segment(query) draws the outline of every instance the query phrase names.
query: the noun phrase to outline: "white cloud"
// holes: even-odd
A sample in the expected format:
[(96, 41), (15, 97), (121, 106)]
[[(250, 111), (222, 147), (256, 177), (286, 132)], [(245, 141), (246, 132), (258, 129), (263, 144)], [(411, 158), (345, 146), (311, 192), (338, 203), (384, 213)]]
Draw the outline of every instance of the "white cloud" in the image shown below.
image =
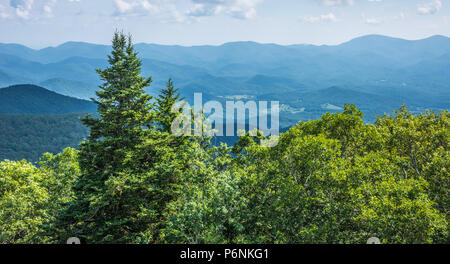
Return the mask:
[(113, 0), (114, 6), (116, 7), (116, 11), (112, 15), (116, 17), (116, 19), (120, 20), (124, 20), (130, 17), (150, 17), (156, 20), (160, 23), (185, 22), (190, 22), (180, 9), (179, 5), (177, 5), (177, 0)]
[(54, 16), (54, 9), (58, 4), (67, 3), (81, 3), (81, 0), (6, 0), (10, 2), (7, 9), (4, 5), (2, 9), (4, 10), (0, 9), (0, 18), (11, 17), (15, 16), (16, 17), (27, 20), (31, 19), (35, 20), (43, 18), (49, 18)]
[(33, 5), (34, 0), (10, 0), (10, 6), (15, 9), (15, 12), (17, 16), (23, 19), (28, 19)]
[(187, 16), (200, 17), (209, 16), (221, 14), (229, 15), (229, 16), (240, 19), (249, 19), (255, 17), (256, 13), (256, 6), (263, 0), (192, 0), (195, 6), (186, 12)]
[(318, 3), (324, 6), (337, 6), (350, 5), (354, 5), (355, 1), (356, 0), (317, 0)]
[(117, 9), (117, 11), (116, 15), (142, 15), (147, 14), (151, 12), (158, 12), (159, 10), (158, 6), (152, 4), (147, 0), (136, 0), (132, 1), (124, 0), (114, 0), (114, 3)]
[(365, 21), (366, 24), (373, 25), (377, 25), (382, 23), (382, 20), (378, 18), (366, 18)]
[(302, 20), (306, 22), (312, 23), (321, 22), (337, 22), (338, 20), (334, 14), (332, 13), (327, 14), (318, 16), (312, 16), (304, 17), (300, 20)]
[(400, 12), (399, 15), (394, 17), (395, 20), (405, 20), (406, 16), (404, 12)]
[[(385, 17), (383, 18), (371, 17), (367, 17), (364, 12), (363, 14), (362, 12), (361, 16), (364, 22), (365, 23), (371, 25), (377, 25), (382, 24), (385, 20), (389, 20), (390, 19)], [(395, 20), (395, 17), (394, 18)]]
[(10, 16), (6, 11), (5, 7), (1, 4), (0, 5), (0, 19), (5, 19), (10, 17)]
[(440, 0), (434, 0), (434, 1), (427, 3), (419, 5), (417, 9), (417, 12), (422, 15), (428, 15), (437, 13), (441, 8), (442, 6), (442, 1)]
[(46, 5), (43, 7), (44, 11), (45, 12), (51, 14), (52, 12), (52, 7), (50, 5)]
[(53, 8), (57, 2), (57, 0), (51, 0), (47, 2), (46, 2), (43, 7), (44, 14), (48, 17), (53, 17)]
[(220, 12), (219, 8), (213, 7), (209, 7), (204, 4), (195, 4), (191, 9), (187, 11), (187, 14), (191, 16), (198, 17), (206, 16), (210, 16), (217, 13), (219, 10)]
[(130, 11), (134, 8), (134, 4), (132, 3), (130, 3), (124, 0), (114, 0), (114, 2), (117, 8), (119, 13), (125, 13)]

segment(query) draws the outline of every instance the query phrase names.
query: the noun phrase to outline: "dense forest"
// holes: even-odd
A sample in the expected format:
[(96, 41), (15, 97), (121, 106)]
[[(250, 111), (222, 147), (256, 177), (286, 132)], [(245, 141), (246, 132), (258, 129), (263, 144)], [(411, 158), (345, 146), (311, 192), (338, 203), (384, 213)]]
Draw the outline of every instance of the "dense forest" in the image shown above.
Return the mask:
[(327, 113), (317, 120), (301, 122), (279, 136), (277, 145), (271, 148), (260, 145), (265, 136), (243, 135), (234, 146), (212, 146), (210, 137), (174, 136), (169, 127), (178, 116), (170, 111), (180, 97), (170, 80), (154, 102), (145, 91), (152, 79), (140, 76), (141, 64), (129, 38), (116, 32), (113, 42), (113, 50), (108, 59), (110, 67), (97, 71), (103, 83), (95, 100), (98, 116), (87, 116), (81, 120), (90, 130), (89, 135), (77, 149), (67, 148), (59, 154), (44, 154), (36, 165), (23, 161), (4, 161), (0, 163), (0, 243), (65, 243), (69, 237), (78, 237), (86, 243), (364, 243), (371, 237), (379, 237), (383, 243), (449, 243), (450, 135), (449, 127), (450, 115), (448, 111), (411, 114), (404, 105), (393, 114), (381, 116), (372, 124), (365, 124), (363, 114), (355, 105), (346, 104), (341, 113)]
[(0, 160), (8, 159), (11, 160), (18, 160), (25, 159), (31, 162), (38, 162), (43, 152), (56, 153), (61, 152), (64, 148), (69, 147), (77, 148), (78, 144), (90, 134), (88, 128), (81, 123), (79, 119), (84, 115), (80, 114), (48, 115), (29, 115), (7, 114), (0, 114)]
[(32, 162), (38, 161), (42, 153), (48, 152), (55, 154), (60, 152), (67, 147), (72, 147), (76, 148), (83, 139), (85, 139), (89, 132), (88, 128), (81, 123), (80, 117), (84, 116), (84, 113), (96, 113), (96, 105), (92, 102), (58, 94), (37, 85), (15, 85), (0, 89), (0, 134), (2, 135), (0, 139), (0, 159), (18, 160), (25, 159)]

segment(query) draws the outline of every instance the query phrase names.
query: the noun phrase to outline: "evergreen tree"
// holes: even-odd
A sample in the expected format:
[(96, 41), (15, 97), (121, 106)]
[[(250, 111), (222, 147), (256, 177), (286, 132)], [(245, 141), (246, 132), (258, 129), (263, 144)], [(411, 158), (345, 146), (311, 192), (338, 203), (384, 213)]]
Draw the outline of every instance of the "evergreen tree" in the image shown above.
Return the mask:
[(145, 94), (144, 88), (150, 85), (151, 78), (141, 78), (141, 62), (133, 48), (131, 38), (119, 33), (115, 33), (112, 45), (112, 54), (108, 56), (110, 67), (97, 71), (104, 83), (100, 86), (101, 90), (97, 92), (98, 99), (93, 100), (98, 106), (99, 119), (88, 116), (82, 120), (90, 129), (90, 137), (80, 145), (79, 160), (82, 175), (74, 185), (76, 199), (59, 215), (57, 227), (66, 229), (59, 238), (60, 242), (72, 236), (76, 236), (90, 243), (134, 243), (146, 232), (147, 241), (155, 241), (148, 236), (158, 236), (157, 228), (166, 201), (173, 198), (167, 196), (167, 189), (173, 182), (170, 176), (177, 175), (172, 171), (160, 172), (160, 164), (171, 159), (172, 152), (164, 146), (164, 139), (159, 136), (152, 125), (155, 121), (155, 113), (152, 109), (151, 96)]
[(175, 119), (177, 117), (177, 113), (173, 113), (172, 110), (173, 106), (183, 100), (180, 95), (177, 89), (174, 86), (171, 77), (166, 84), (166, 88), (161, 90), (160, 94), (157, 99), (156, 98), (157, 102), (158, 122), (160, 126), (160, 130), (164, 132), (171, 133), (171, 129), (172, 123)]

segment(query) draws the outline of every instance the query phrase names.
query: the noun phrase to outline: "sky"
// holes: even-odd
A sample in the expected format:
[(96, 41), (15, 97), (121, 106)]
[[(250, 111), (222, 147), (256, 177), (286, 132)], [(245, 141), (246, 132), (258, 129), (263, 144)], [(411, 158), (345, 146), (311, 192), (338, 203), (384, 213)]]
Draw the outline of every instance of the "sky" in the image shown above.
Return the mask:
[(219, 45), (227, 42), (240, 41), (254, 41), (262, 43), (275, 43), (283, 45), (296, 44), (335, 45), (363, 35), (378, 34), (408, 39), (420, 39), (435, 35), (450, 36), (450, 0), (0, 0), (0, 42), (22, 44), (36, 49), (52, 46), (56, 46), (68, 41), (79, 41), (102, 44), (109, 44), (114, 31), (118, 29), (132, 34), (135, 42), (190, 46), (195, 45)]

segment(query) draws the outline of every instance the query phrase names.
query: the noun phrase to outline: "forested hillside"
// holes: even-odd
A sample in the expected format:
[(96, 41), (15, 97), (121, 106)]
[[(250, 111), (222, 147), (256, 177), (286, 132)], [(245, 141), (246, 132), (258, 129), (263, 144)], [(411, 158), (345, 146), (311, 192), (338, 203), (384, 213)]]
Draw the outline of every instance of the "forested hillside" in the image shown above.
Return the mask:
[(57, 154), (67, 147), (71, 147), (76, 148), (81, 141), (88, 135), (89, 131), (86, 126), (81, 123), (80, 119), (84, 114), (45, 115), (29, 115), (7, 114), (0, 114), (0, 160), (20, 160), (25, 159), (31, 162), (37, 162), (42, 154), (47, 152)]
[[(234, 146), (211, 146), (211, 139), (205, 134), (199, 137), (187, 135), (177, 136), (172, 133), (171, 125), (180, 115), (170, 111), (181, 96), (170, 80), (156, 98), (146, 93), (152, 79), (141, 75), (141, 64), (130, 38), (116, 32), (113, 41), (113, 50), (108, 61), (110, 65), (97, 72), (103, 82), (95, 102), (98, 106), (98, 116), (86, 116), (81, 121), (90, 129), (88, 138), (81, 143), (78, 150), (68, 148), (56, 155), (43, 154), (37, 167), (25, 161), (4, 161), (0, 163), (0, 243), (65, 243), (69, 237), (78, 237), (85, 243), (199, 244), (206, 243), (277, 243), (350, 243), (361, 244), (371, 237), (378, 237), (383, 244), (449, 243), (450, 139), (450, 111), (413, 114), (404, 105), (391, 115), (384, 115), (371, 124), (363, 122), (364, 113), (352, 104), (341, 105), (339, 109), (316, 120), (302, 121), (278, 137), (270, 137), (274, 147), (266, 147), (267, 138), (259, 132), (257, 136), (243, 135)], [(194, 125), (188, 122), (187, 131)]]
[(0, 89), (0, 159), (19, 160), (25, 159), (31, 162), (36, 162), (43, 153), (47, 152), (54, 153), (58, 153), (67, 147), (77, 147), (80, 142), (88, 135), (88, 128), (81, 123), (80, 118), (87, 114), (96, 112), (96, 105), (89, 101), (74, 98), (58, 94), (41, 87), (33, 85), (17, 85)]
[(16, 85), (0, 89), (0, 114), (55, 114), (78, 113), (96, 113), (96, 106), (92, 102), (61, 95), (38, 86), (32, 85)]

